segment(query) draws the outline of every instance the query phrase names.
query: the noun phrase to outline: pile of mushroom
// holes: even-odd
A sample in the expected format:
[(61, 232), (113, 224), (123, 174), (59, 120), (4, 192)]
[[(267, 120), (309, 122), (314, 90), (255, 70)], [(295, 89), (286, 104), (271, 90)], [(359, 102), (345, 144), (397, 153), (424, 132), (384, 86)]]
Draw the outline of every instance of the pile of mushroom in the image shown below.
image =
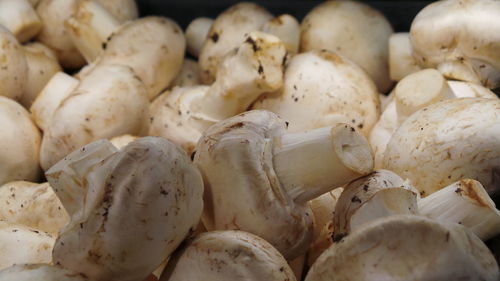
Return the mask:
[(393, 30), (389, 19), (368, 4), (353, 0), (329, 0), (311, 8), (302, 20), (286, 13), (275, 15), (257, 3), (239, 2), (216, 15), (201, 15), (181, 28), (172, 17), (148, 16), (139, 18), (138, 0), (0, 0), (0, 225), (0, 281), (189, 281), (198, 280), (251, 281), (492, 280), (500, 280), (500, 212), (495, 204), (500, 198), (500, 101), (497, 95), (500, 81), (500, 0), (442, 0), (428, 5), (416, 15), (409, 30)]

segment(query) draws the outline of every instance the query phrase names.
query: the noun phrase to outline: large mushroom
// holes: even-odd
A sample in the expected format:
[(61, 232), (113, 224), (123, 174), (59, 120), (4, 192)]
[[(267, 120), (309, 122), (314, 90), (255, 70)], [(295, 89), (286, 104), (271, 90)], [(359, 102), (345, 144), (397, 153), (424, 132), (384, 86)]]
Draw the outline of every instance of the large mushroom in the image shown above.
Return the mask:
[(207, 230), (238, 229), (250, 232), (267, 240), (289, 260), (306, 252), (312, 237), (312, 220), (307, 202), (312, 199), (344, 184), (352, 179), (370, 172), (373, 165), (371, 150), (365, 138), (347, 124), (339, 124), (302, 133), (287, 134), (285, 122), (269, 111), (249, 111), (220, 122), (206, 130), (198, 143), (194, 161), (200, 169), (205, 179), (205, 210), (202, 218)]

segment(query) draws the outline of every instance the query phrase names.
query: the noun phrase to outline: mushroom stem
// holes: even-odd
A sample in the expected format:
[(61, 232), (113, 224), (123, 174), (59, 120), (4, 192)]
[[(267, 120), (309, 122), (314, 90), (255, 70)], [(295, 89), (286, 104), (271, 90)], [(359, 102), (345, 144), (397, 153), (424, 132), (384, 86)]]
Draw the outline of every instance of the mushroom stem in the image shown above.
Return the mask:
[(353, 128), (346, 124), (339, 124), (302, 133), (285, 134), (274, 142), (273, 155), (274, 169), (283, 187), (296, 203), (304, 203), (320, 195), (343, 185), (355, 178), (370, 173), (373, 168), (373, 158), (371, 149), (366, 139)]
[(40, 19), (30, 3), (25, 0), (2, 0), (0, 3), (0, 24), (5, 26), (8, 30), (12, 32), (19, 42), (23, 43), (28, 41), (38, 33), (42, 29), (42, 24)]

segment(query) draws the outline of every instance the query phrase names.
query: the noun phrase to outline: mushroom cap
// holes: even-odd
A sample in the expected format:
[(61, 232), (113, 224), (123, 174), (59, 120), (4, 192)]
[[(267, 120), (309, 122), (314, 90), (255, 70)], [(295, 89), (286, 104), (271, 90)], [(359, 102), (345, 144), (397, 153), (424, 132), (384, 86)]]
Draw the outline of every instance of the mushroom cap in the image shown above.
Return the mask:
[(442, 280), (498, 280), (499, 276), (498, 266), (492, 254), (480, 239), (461, 225), (440, 223), (420, 216), (398, 215), (379, 219), (352, 233), (339, 243), (333, 245), (320, 256), (310, 270), (305, 281), (315, 281), (354, 280), (358, 281), (371, 280), (417, 280), (421, 281)]
[(383, 14), (371, 7), (363, 3), (355, 1), (325, 1), (313, 9), (306, 15), (301, 24), (301, 35), (300, 48), (302, 52), (325, 49), (336, 52), (345, 56), (353, 61), (363, 68), (371, 77), (381, 92), (387, 92), (391, 86), (392, 83), (389, 77), (388, 56), (388, 40), (393, 31), (390, 24)]
[(412, 185), (424, 196), (428, 195), (446, 186), (463, 178), (475, 179), (482, 183), (490, 195), (500, 191), (500, 99), (470, 98), (461, 98), (442, 101), (421, 109), (409, 117), (395, 132), (387, 145), (382, 165), (384, 169), (391, 170), (403, 177), (409, 179)]
[(189, 233), (195, 229), (198, 224), (203, 207), (203, 182), (200, 174), (183, 150), (165, 139), (156, 137), (145, 137), (131, 143), (121, 150), (104, 159), (77, 180), (88, 184), (83, 209), (73, 216), (69, 225), (62, 230), (54, 248), (53, 255), (53, 262), (97, 280), (142, 280), (152, 272), (173, 252)]
[(270, 281), (287, 280), (292, 281), (296, 280), (293, 272), (283, 257), (273, 246), (263, 239), (255, 235), (241, 231), (227, 230), (202, 233), (177, 253), (172, 261), (168, 263), (167, 267), (159, 281), (219, 280), (220, 281), (259, 281), (263, 280)]
[(41, 138), (40, 132), (31, 119), (29, 113), (21, 105), (10, 99), (0, 96), (0, 122), (1, 126), (0, 135), (0, 161), (1, 165), (0, 172), (0, 185), (10, 181), (21, 180), (35, 181), (39, 178), (40, 172), (40, 168), (38, 164)]
[(500, 2), (493, 0), (448, 0), (433, 3), (421, 10), (414, 20), (410, 30), (410, 38), (414, 57), (421, 66), (436, 68), (449, 78), (468, 81), (482, 84), (490, 88), (495, 88), (500, 86), (500, 38), (500, 22), (498, 18), (500, 11)]
[(202, 218), (207, 230), (237, 229), (250, 232), (265, 239), (275, 247), (288, 259), (292, 259), (305, 252), (311, 241), (313, 231), (312, 218), (308, 207), (296, 204), (281, 186), (273, 169), (271, 139), (285, 133), (286, 123), (272, 112), (255, 110), (243, 113), (215, 124), (205, 131), (198, 143), (194, 161), (201, 171), (205, 180), (205, 208)]
[(0, 186), (0, 204), (3, 206), (0, 209), (0, 220), (24, 225), (28, 227), (44, 231), (56, 236), (61, 228), (63, 228), (69, 221), (69, 216), (58, 198), (48, 183), (44, 183), (40, 184), (36, 183), (21, 181), (10, 182)]
[(84, 78), (70, 96), (64, 99), (55, 111), (44, 133), (42, 143), (40, 160), (42, 168), (46, 170), (69, 153), (92, 141), (103, 138), (109, 138), (124, 134), (139, 134), (146, 121), (149, 104), (144, 85), (129, 67), (121, 65), (108, 65), (104, 64), (97, 67), (88, 75)]
[(265, 23), (273, 17), (266, 9), (254, 3), (245, 2), (241, 2), (229, 8), (223, 12), (216, 18), (211, 27), (208, 35), (205, 41), (199, 57), (199, 63), (202, 71), (201, 74), (202, 81), (206, 84), (210, 84), (215, 80), (218, 67), (224, 56), (242, 43), (250, 32), (260, 30)]
[(0, 281), (10, 281), (14, 280), (19, 281), (31, 281), (35, 280), (40, 281), (91, 281), (83, 275), (68, 270), (56, 265), (38, 264), (23, 264), (21, 265), (15, 265), (0, 271)]
[(106, 63), (111, 64), (120, 64), (129, 66), (146, 85), (149, 99), (153, 99), (173, 81), (181, 69), (185, 51), (185, 39), (181, 28), (173, 21), (167, 18), (150, 16), (135, 20), (124, 24), (116, 31), (112, 35), (105, 44), (105, 49), (101, 56), (98, 60), (98, 64)]
[(380, 107), (378, 95), (375, 85), (364, 71), (345, 57), (325, 50), (313, 51), (296, 55), (289, 62), (286, 68), (283, 88), (280, 92), (264, 95), (252, 105), (254, 109), (265, 109), (273, 112), (290, 122), (289, 132), (299, 132), (331, 125), (337, 123), (348, 123), (367, 136), (380, 115)]
[(28, 67), (26, 59), (21, 46), (13, 35), (4, 27), (0, 25), (0, 49), (0, 96), (5, 96), (14, 99), (19, 99), (23, 94), (25, 87), (25, 83), (27, 79), (27, 75)]
[(121, 23), (138, 18), (138, 8), (135, 0), (97, 0), (97, 2), (103, 6), (109, 12), (113, 15), (113, 17)]

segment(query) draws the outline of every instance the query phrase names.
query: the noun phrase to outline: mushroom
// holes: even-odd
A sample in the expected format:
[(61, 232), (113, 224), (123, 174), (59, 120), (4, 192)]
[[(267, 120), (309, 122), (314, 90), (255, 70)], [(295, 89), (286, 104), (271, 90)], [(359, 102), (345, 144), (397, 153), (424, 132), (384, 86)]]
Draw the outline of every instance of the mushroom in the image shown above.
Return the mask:
[(458, 224), (448, 223), (442, 223), (419, 216), (405, 215), (396, 215), (379, 219), (350, 234), (339, 243), (334, 244), (319, 257), (308, 273), (305, 281), (317, 281), (354, 280), (358, 281), (379, 280), (417, 280), (421, 281), (446, 280), (477, 280), (494, 281), (500, 278), (498, 266), (493, 256), (484, 243), (471, 232)]
[(92, 281), (85, 276), (63, 268), (57, 265), (37, 264), (21, 264), (19, 265), (14, 265), (1, 271), (0, 272), (0, 281), (10, 281), (14, 280), (19, 281), (31, 281), (35, 280), (40, 281)]
[(0, 220), (0, 247), (1, 251), (0, 260), (0, 271), (15, 264), (36, 263), (50, 263), (52, 258), (52, 251), (55, 240), (55, 238), (49, 234), (39, 230), (30, 228), (24, 225), (7, 222)]
[(25, 56), (22, 50), (22, 46), (17, 41), (15, 37), (5, 28), (0, 24), (0, 47), (0, 96), (5, 96), (14, 99), (19, 99), (22, 95), (24, 91), (27, 78), (27, 74), (28, 68)]
[(301, 24), (301, 37), (300, 48), (301, 52), (325, 49), (336, 52), (350, 59), (359, 65), (368, 73), (375, 83), (379, 91), (386, 92), (390, 89), (392, 83), (389, 78), (388, 57), (388, 41), (390, 36), (393, 32), (392, 27), (383, 14), (367, 5), (356, 1), (327, 1), (317, 6), (306, 15)]
[(40, 161), (42, 168), (46, 170), (72, 151), (88, 143), (101, 138), (109, 138), (124, 134), (138, 134), (146, 122), (148, 108), (149, 104), (145, 87), (129, 67), (121, 65), (110, 65), (104, 64), (95, 68), (86, 76), (69, 96), (65, 98), (53, 112), (52, 116), (44, 128), (41, 150)]
[(20, 180), (37, 181), (40, 175), (39, 156), (41, 137), (39, 130), (31, 119), (29, 114), (21, 105), (10, 99), (0, 96), (0, 122), (1, 126), (0, 135), (0, 185), (10, 181)]
[(252, 102), (265, 92), (275, 91), (283, 85), (283, 61), (285, 60), (286, 52), (284, 45), (277, 37), (260, 32), (251, 32), (245, 41), (235, 50), (226, 56), (224, 60), (218, 68), (217, 79), (211, 86), (203, 86), (180, 88), (174, 88), (172, 92), (167, 92), (161, 95), (152, 103), (149, 135), (162, 136), (182, 146), (188, 153), (192, 152), (196, 143), (204, 130), (215, 123), (245, 111), (250, 106)]
[(181, 87), (187, 87), (199, 85), (201, 84), (200, 71), (198, 63), (192, 59), (186, 58), (183, 62), (182, 67), (176, 78), (172, 81), (171, 86), (172, 88), (176, 86)]
[(299, 49), (300, 33), (300, 26), (298, 21), (293, 16), (286, 14), (274, 18), (266, 22), (262, 27), (262, 31), (276, 36), (284, 43), (285, 47), (288, 52), (293, 54), (297, 53)]
[(203, 207), (203, 182), (199, 172), (183, 150), (165, 139), (154, 137), (145, 137), (132, 142), (119, 151), (105, 139), (90, 144), (72, 153), (52, 167), (45, 175), (71, 216), (71, 221), (61, 232), (56, 241), (53, 252), (53, 262), (74, 271), (96, 280), (142, 280), (149, 276), (178, 246), (190, 232), (194, 230), (198, 224)]
[(399, 33), (395, 33), (390, 35), (389, 39), (388, 48), (389, 72), (390, 79), (394, 81), (399, 81), (408, 75), (418, 71), (422, 68), (417, 64), (416, 59), (412, 56), (412, 52), (410, 40), (408, 32), (401, 32)]
[(418, 193), (415, 189), (396, 174), (387, 170), (376, 170), (370, 174), (359, 178), (352, 181), (346, 185), (336, 204), (333, 220), (333, 242), (339, 242), (341, 239), (365, 224), (378, 218), (383, 217), (401, 214), (418, 214), (417, 199)]
[(218, 231), (203, 233), (191, 241), (176, 253), (172, 261), (168, 263), (167, 267), (159, 281), (215, 280), (226, 281), (259, 281), (263, 280), (270, 281), (287, 280), (292, 281), (296, 280), (294, 274), (281, 254), (265, 240), (255, 235), (241, 231)]
[(260, 30), (265, 23), (273, 17), (268, 11), (254, 3), (242, 2), (233, 6), (226, 10), (217, 17), (213, 23), (199, 55), (199, 65), (200, 63), (202, 81), (206, 84), (212, 84), (216, 79), (219, 66), (225, 56), (235, 48), (241, 45), (247, 37), (247, 33)]
[(265, 239), (275, 247), (289, 260), (305, 253), (312, 239), (313, 229), (310, 209), (306, 203), (310, 200), (337, 187), (341, 186), (352, 179), (370, 172), (373, 164), (371, 151), (366, 139), (347, 124), (339, 124), (302, 133), (286, 133), (286, 123), (269, 111), (249, 111), (217, 123), (205, 131), (197, 146), (194, 161), (203, 174), (205, 182), (205, 207), (202, 219), (207, 230), (238, 229), (252, 233)]
[(199, 55), (203, 47), (205, 41), (214, 21), (213, 19), (205, 17), (199, 17), (192, 20), (186, 29), (185, 33), (186, 39), (187, 52), (193, 56), (197, 58)]
[(496, 88), (500, 86), (500, 44), (500, 23), (497, 18), (500, 13), (500, 2), (493, 0), (463, 1), (457, 0), (447, 0), (430, 4), (419, 12), (412, 23), (410, 31), (410, 38), (413, 54), (419, 65), (425, 68), (429, 67), (438, 69), (447, 78), (477, 83), (489, 88)]
[(10, 182), (0, 186), (0, 203), (3, 207), (0, 210), (0, 220), (12, 223), (21, 224), (27, 227), (44, 231), (56, 237), (59, 230), (69, 222), (69, 216), (49, 184), (45, 183), (40, 184), (36, 183), (21, 181), (15, 182)]
[(293, 56), (287, 65), (285, 73), (284, 84), (281, 91), (264, 95), (254, 103), (253, 109), (265, 109), (273, 112), (290, 122), (289, 131), (294, 132), (299, 132), (327, 126), (337, 123), (346, 123), (358, 129), (367, 136), (379, 117), (379, 101), (376, 87), (368, 76), (356, 65), (344, 57), (328, 51), (323, 50), (304, 53)]
[(22, 46), (27, 63), (28, 69), (26, 82), (24, 92), (20, 99), (20, 103), (24, 106), (29, 109), (39, 93), (40, 93), (51, 78), (58, 72), (62, 71), (55, 54), (50, 48), (40, 43), (32, 43)]
[(7, 28), (15, 36), (19, 42), (23, 43), (28, 41), (40, 32), (42, 25), (40, 19), (31, 4), (26, 0), (0, 0), (0, 24)]
[(474, 179), (481, 182), (490, 195), (497, 193), (500, 189), (500, 99), (472, 98), (459, 98), (446, 100), (433, 104), (418, 111), (409, 117), (396, 131), (388, 142), (382, 163), (383, 168), (393, 171), (402, 177), (409, 179), (411, 183), (424, 197), (452, 183), (464, 178)]
[(108, 11), (112, 14), (114, 18), (118, 20), (121, 23), (138, 18), (139, 14), (138, 8), (135, 0), (95, 0), (100, 4)]
[(477, 181), (469, 179), (463, 179), (441, 189), (422, 199), (418, 203), (419, 212), (428, 217), (439, 221), (459, 223), (470, 229), (480, 238), (485, 241), (499, 234), (500, 234), (500, 211), (497, 210), (495, 204), (488, 195), (481, 183)]

